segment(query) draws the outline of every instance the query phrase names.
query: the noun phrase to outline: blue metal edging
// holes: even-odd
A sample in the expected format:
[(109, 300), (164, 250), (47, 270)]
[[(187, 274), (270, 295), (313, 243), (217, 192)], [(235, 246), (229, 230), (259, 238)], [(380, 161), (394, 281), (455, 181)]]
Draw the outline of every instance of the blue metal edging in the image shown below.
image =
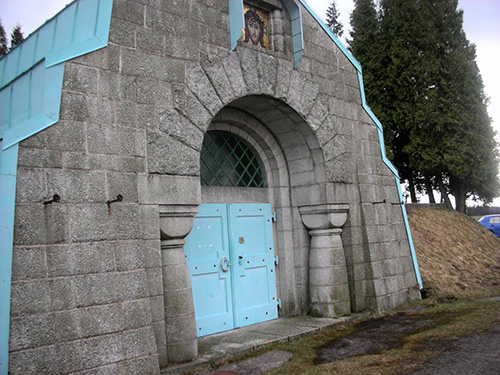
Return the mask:
[(300, 2), (316, 20), (354, 66), (357, 71), (363, 108), (376, 125), (378, 134), (382, 160), (395, 176), (399, 196), (401, 204), (402, 212), (410, 248), (412, 258), (417, 281), (420, 289), (424, 288), (423, 287), (417, 259), (404, 202), (400, 184), (400, 179), (398, 171), (386, 157), (382, 125), (370, 108), (367, 104), (364, 89), (362, 71), (361, 65), (358, 62), (347, 49), (312, 9), (306, 2), (305, 0), (299, 0)]
[(304, 44), (302, 22), (302, 16), (300, 7), (296, 4), (294, 0), (281, 0), (290, 16), (292, 38), (292, 42), (294, 58), (294, 68), (298, 70), (298, 65), (303, 53), (304, 48)]
[[(9, 333), (10, 317), (10, 307), (11, 285), (12, 263), (13, 226), (14, 216), (17, 166), (18, 146), (17, 144), (2, 152), (0, 148), (0, 193), (0, 260), (0, 374), (4, 375), (8, 374)], [(0, 141), (0, 146), (2, 146), (3, 141)]]
[(29, 36), (29, 37), (0, 60), (0, 287), (0, 375), (8, 374), (10, 303), (15, 202), (18, 147), (19, 142), (58, 122), (61, 98), (65, 61), (105, 47), (108, 41), (113, 0), (76, 0)]
[(245, 26), (244, 22), (244, 15), (243, 0), (229, 0), (229, 12), (230, 30), (231, 50), (235, 50), (237, 45), (237, 41), (241, 38), (242, 30)]

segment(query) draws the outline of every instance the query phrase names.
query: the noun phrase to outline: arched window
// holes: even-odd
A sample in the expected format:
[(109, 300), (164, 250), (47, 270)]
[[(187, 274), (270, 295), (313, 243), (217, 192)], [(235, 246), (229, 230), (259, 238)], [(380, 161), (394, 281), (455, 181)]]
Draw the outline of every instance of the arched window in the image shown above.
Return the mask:
[(265, 182), (263, 173), (259, 159), (250, 145), (243, 139), (231, 133), (220, 131), (210, 131), (205, 134), (202, 148), (201, 157), (201, 184), (207, 186), (255, 187), (265, 187)]

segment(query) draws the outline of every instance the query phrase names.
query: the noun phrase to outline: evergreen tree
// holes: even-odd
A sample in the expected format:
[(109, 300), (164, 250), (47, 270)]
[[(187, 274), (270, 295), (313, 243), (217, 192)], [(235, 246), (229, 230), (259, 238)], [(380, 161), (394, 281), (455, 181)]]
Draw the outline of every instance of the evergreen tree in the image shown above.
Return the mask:
[(336, 1), (332, 0), (327, 10), (327, 16), (326, 23), (329, 28), (333, 31), (333, 33), (339, 37), (341, 37), (343, 33), (343, 26), (341, 22), (339, 20), (339, 13), (336, 6)]
[(3, 25), (0, 19), (0, 56), (3, 56), (7, 54), (8, 50), (6, 34)]
[(357, 0), (355, 9), (351, 17), (353, 29), (350, 49), (363, 66), (367, 101), (384, 126), (387, 154), (398, 169), (402, 178), (408, 180), (412, 201), (416, 202), (416, 191), (426, 191), (431, 196), (433, 188), (438, 187), (447, 205), (452, 207), (447, 194), (455, 195), (457, 210), (465, 212), (465, 199), (473, 195), (486, 203), (499, 193), (497, 148), (487, 111), (483, 84), (475, 60), (475, 48), (468, 41), (463, 30), (462, 12), (458, 10), (458, 0), (381, 0), (378, 18), (372, 0)]
[(21, 27), (18, 23), (13, 29), (12, 33), (11, 34), (10, 49), (12, 50), (15, 46), (19, 44), (24, 40), (24, 36), (22, 30), (21, 32)]

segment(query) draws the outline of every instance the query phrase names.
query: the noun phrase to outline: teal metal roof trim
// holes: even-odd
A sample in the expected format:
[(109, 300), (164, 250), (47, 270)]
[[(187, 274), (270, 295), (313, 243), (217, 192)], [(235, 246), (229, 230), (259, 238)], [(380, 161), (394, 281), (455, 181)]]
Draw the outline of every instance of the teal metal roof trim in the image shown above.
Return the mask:
[(230, 34), (231, 50), (235, 50), (237, 45), (237, 41), (241, 38), (242, 30), (245, 26), (244, 22), (244, 15), (243, 0), (229, 0), (229, 7), (230, 29)]
[(113, 0), (75, 0), (0, 60), (0, 228), (0, 374), (8, 374), (8, 366), (11, 276), (16, 180), (18, 147), (19, 142), (54, 124), (59, 120), (59, 116), (64, 70), (64, 62), (104, 47), (108, 44), (108, 40)]
[(59, 117), (60, 101), (63, 81), (64, 63), (47, 68), (41, 62), (34, 67), (0, 90), (0, 138), (3, 138), (2, 148), (6, 149), (57, 122)]
[(416, 278), (420, 289), (424, 288), (423, 287), (417, 259), (408, 220), (407, 213), (405, 208), (403, 195), (401, 190), (399, 173), (392, 163), (387, 159), (385, 151), (385, 144), (383, 136), (383, 130), (382, 125), (370, 108), (367, 104), (364, 89), (362, 71), (361, 65), (359, 63), (343, 44), (333, 33), (305, 1), (306, 0), (299, 0), (300, 2), (316, 20), (354, 66), (357, 71), (363, 108), (376, 125), (378, 134), (382, 160), (395, 176), (398, 191), (401, 204), (403, 217), (409, 242), (410, 249), (415, 271)]
[(304, 48), (303, 30), (302, 23), (302, 17), (301, 10), (294, 0), (281, 0), (288, 12), (290, 17), (292, 37), (292, 42), (294, 58), (294, 68), (298, 69), (299, 62), (302, 56)]
[(45, 60), (45, 67), (49, 67), (89, 52), (106, 46), (108, 42), (112, 5), (112, 0), (76, 0), (70, 4), (57, 15), (48, 21), (25, 40), (0, 60), (0, 90), (5, 86), (43, 60)]

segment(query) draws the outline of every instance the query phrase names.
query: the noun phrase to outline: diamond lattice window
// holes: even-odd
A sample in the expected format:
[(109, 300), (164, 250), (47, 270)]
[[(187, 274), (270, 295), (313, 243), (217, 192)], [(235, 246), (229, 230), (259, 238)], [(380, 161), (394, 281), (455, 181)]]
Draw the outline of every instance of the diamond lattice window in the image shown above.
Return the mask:
[(210, 131), (205, 134), (201, 155), (201, 184), (207, 186), (257, 187), (265, 187), (265, 182), (260, 162), (251, 146), (245, 141), (239, 137), (227, 132), (217, 131)]

